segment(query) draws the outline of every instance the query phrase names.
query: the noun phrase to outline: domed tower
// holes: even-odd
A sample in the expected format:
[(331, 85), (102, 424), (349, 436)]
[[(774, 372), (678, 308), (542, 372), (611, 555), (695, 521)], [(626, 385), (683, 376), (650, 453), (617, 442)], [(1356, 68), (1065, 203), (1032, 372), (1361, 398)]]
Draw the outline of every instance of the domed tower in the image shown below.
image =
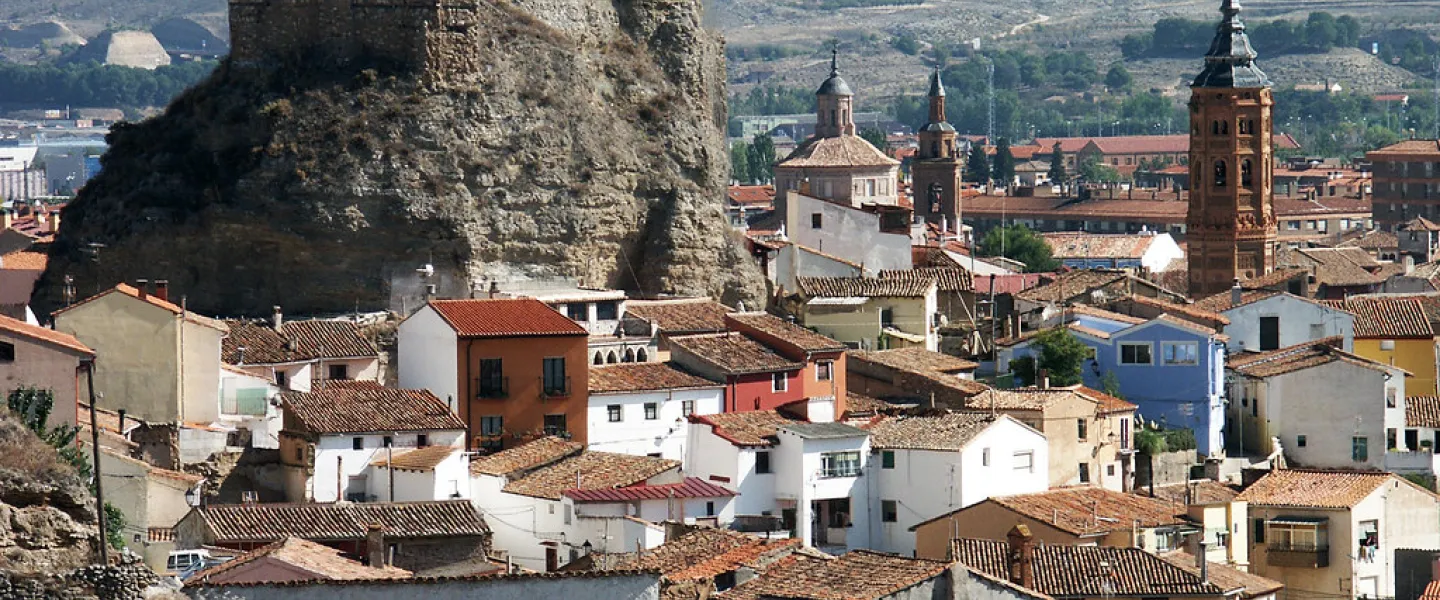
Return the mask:
[(815, 132), (817, 137), (837, 137), (843, 135), (856, 135), (853, 119), (853, 92), (845, 80), (838, 73), (838, 50), (832, 48), (832, 58), (830, 74), (817, 91), (817, 120)]
[(1272, 185), (1273, 158), (1271, 81), (1254, 62), (1256, 56), (1239, 15), (1241, 8), (1238, 0), (1223, 0), (1221, 11), (1223, 16), (1205, 59), (1205, 67), (1191, 85), (1190, 195), (1187, 228), (1190, 295), (1197, 298), (1228, 290), (1236, 278), (1245, 279), (1270, 273), (1274, 269), (1277, 226), (1273, 208)]
[(960, 217), (959, 192), (961, 181), (961, 163), (957, 155), (956, 130), (947, 120), (945, 103), (946, 93), (938, 66), (930, 76), (929, 97), (929, 122), (922, 127), (918, 135), (919, 148), (911, 168), (913, 175), (912, 197), (915, 213), (930, 222), (941, 223), (959, 230)]

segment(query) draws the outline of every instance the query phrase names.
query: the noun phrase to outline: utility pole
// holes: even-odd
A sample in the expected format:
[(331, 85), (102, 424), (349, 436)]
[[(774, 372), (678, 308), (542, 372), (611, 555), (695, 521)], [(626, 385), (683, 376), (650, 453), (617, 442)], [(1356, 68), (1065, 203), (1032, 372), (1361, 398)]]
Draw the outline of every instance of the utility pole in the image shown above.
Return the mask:
[[(90, 408), (90, 423), (92, 430), (92, 444), (93, 472), (98, 521), (100, 561), (102, 565), (108, 565), (108, 539), (106, 527), (107, 523), (103, 493), (101, 466), (101, 452), (99, 444), (98, 407), (96, 403), (96, 395), (94, 387), (95, 359), (90, 357), (82, 362), (87, 374), (87, 383)], [(123, 423), (121, 427), (123, 437)]]

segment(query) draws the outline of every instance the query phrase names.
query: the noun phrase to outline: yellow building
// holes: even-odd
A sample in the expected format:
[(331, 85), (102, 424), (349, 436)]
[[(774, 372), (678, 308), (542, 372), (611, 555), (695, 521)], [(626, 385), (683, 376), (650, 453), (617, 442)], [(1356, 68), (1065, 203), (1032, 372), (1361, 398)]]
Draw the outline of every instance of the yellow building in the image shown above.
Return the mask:
[(832, 277), (796, 277), (797, 293), (789, 299), (791, 312), (799, 316), (802, 325), (856, 349), (875, 350), (914, 347), (937, 351), (939, 338), (938, 287), (934, 279), (891, 279)]
[(1440, 298), (1425, 296), (1388, 296), (1358, 296), (1326, 303), (1355, 314), (1354, 353), (1362, 357), (1405, 370), (1412, 375), (1405, 383), (1407, 395), (1437, 395), (1437, 355), (1434, 329), (1427, 315), (1427, 307), (1440, 315)]

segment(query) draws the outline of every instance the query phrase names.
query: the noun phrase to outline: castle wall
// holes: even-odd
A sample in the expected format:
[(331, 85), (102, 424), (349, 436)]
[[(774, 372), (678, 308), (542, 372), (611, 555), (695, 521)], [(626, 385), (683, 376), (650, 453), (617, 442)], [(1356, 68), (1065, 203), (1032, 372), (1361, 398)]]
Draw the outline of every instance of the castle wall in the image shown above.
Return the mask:
[(371, 57), (393, 62), (402, 67), (420, 69), (428, 67), (430, 34), (446, 30), (444, 22), (463, 20), (454, 15), (468, 13), (473, 21), (473, 8), (455, 7), (442, 8), (439, 0), (232, 0), (230, 4), (231, 56), (239, 66), (254, 65), (296, 54), (313, 51), (342, 62), (361, 57)]

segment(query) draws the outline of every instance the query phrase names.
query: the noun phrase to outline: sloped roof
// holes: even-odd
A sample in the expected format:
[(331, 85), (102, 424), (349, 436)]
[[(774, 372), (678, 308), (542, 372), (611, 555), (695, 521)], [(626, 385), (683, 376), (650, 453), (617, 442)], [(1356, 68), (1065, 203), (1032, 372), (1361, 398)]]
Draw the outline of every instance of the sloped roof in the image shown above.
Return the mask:
[(226, 322), (231, 332), (222, 341), (222, 361), (231, 364), (279, 364), (327, 359), (366, 358), (378, 356), (378, 350), (373, 343), (362, 335), (356, 322), (336, 320), (307, 320), (282, 322), (279, 332), (269, 321), (231, 320)]
[(485, 535), (490, 531), (483, 518), (468, 500), (433, 501), (392, 503), (273, 503), (226, 505), (204, 505), (195, 509), (213, 532), (216, 543), (265, 542), (297, 537), (317, 542), (364, 540), (369, 524), (380, 523), (387, 539), (407, 539)]
[(968, 400), (966, 404), (966, 409), (977, 410), (1013, 410), (1042, 411), (1059, 402), (1074, 397), (1079, 397), (1096, 403), (1098, 414), (1137, 410), (1137, 406), (1101, 392), (1080, 386), (1041, 389), (1034, 387), (1019, 388), (1007, 390), (991, 389)]
[(772, 411), (749, 411), (690, 416), (691, 421), (710, 425), (714, 434), (740, 447), (768, 447), (774, 445), (778, 429), (782, 425), (798, 422), (800, 420)]
[(1292, 251), (1314, 262), (1313, 270), (1315, 282), (1320, 285), (1335, 286), (1357, 286), (1378, 284), (1387, 278), (1377, 271), (1382, 266), (1371, 257), (1365, 249), (1356, 247), (1344, 248), (1298, 248)]
[(854, 359), (874, 363), (905, 371), (930, 373), (955, 374), (962, 372), (974, 371), (979, 366), (976, 362), (918, 347), (909, 347), (896, 349), (865, 351), (853, 350), (848, 353)]
[(119, 293), (141, 301), (177, 315), (183, 315), (186, 321), (224, 332), (229, 330), (223, 321), (200, 315), (192, 311), (188, 311), (166, 300), (161, 299), (153, 294), (141, 294), (140, 290), (130, 285), (121, 283), (110, 289), (53, 312), (52, 315), (58, 315), (85, 305), (93, 301), (113, 293)]
[(916, 298), (925, 297), (937, 284), (935, 279), (916, 276), (903, 278), (827, 277), (796, 277), (797, 290), (803, 297), (903, 297)]
[(724, 316), (734, 310), (710, 299), (696, 298), (692, 299), (658, 300), (632, 300), (626, 303), (626, 315), (647, 321), (658, 327), (661, 333), (672, 335), (680, 335), (700, 333), (716, 333), (726, 331)]
[(791, 538), (781, 539), (764, 539), (743, 533), (717, 528), (699, 528), (618, 564), (616, 568), (631, 569), (658, 569), (669, 581), (686, 581), (712, 578), (723, 573), (733, 571), (743, 566), (759, 566), (755, 563), (767, 554), (788, 552), (800, 546), (800, 540)]
[(0, 256), (0, 268), (7, 270), (18, 270), (43, 271), (48, 263), (48, 255), (44, 253), (24, 250), (17, 250)]
[(832, 560), (816, 559), (803, 559), (793, 556), (784, 564), (772, 566), (767, 572), (716, 597), (727, 600), (757, 600), (761, 598), (779, 598), (829, 600), (878, 600), (936, 577), (949, 569), (949, 563), (882, 553), (866, 550), (854, 550)]
[(1254, 506), (1273, 506), (1307, 508), (1349, 508), (1362, 501), (1382, 485), (1394, 479), (1404, 481), (1397, 476), (1383, 472), (1337, 471), (1287, 469), (1272, 471), (1243, 491), (1235, 500), (1247, 502)]
[[(1171, 597), (1192, 595), (1218, 597), (1232, 590), (1222, 588), (1216, 580), (1204, 581), (1199, 576), (1138, 548), (1038, 544), (1033, 547), (1032, 566), (1035, 590), (1051, 596), (1102, 597), (1122, 596)], [(1010, 580), (1008, 541), (999, 540), (960, 538), (951, 541), (951, 550), (957, 561), (967, 567), (999, 579)]]
[(527, 337), (550, 336), (585, 336), (589, 333), (577, 323), (544, 303), (532, 298), (488, 299), (432, 300), (429, 304), (451, 327), (461, 337)]
[(800, 370), (805, 364), (785, 358), (757, 341), (737, 333), (683, 336), (671, 338), (672, 347), (686, 352), (730, 375), (750, 374)]
[(577, 453), (584, 449), (585, 445), (581, 443), (563, 439), (556, 436), (546, 436), (490, 455), (474, 458), (469, 466), (472, 475), (484, 475), (505, 476), (550, 464)]
[(1423, 396), (1410, 396), (1405, 399), (1406, 426), (1413, 428), (1431, 428), (1440, 429), (1440, 396), (1430, 395)]
[(423, 471), (432, 471), (441, 463), (456, 453), (461, 452), (461, 448), (442, 446), (428, 446), (428, 447), (408, 449), (393, 449), (389, 455), (384, 452), (378, 452), (375, 459), (371, 461), (370, 465), (380, 467), (390, 467), (396, 470)]
[(844, 344), (829, 337), (766, 313), (754, 312), (729, 314), (725, 317), (727, 324), (733, 322), (767, 335), (772, 336), (793, 346), (802, 352), (830, 352), (843, 351), (847, 348)]
[(1102, 535), (1112, 531), (1130, 531), (1134, 526), (1149, 527), (1184, 524), (1186, 509), (1184, 505), (1097, 487), (1077, 487), (1051, 490), (1029, 494), (995, 497), (988, 500), (1002, 507), (1076, 536)]
[(687, 477), (681, 483), (657, 484), (638, 484), (614, 488), (580, 489), (564, 490), (563, 495), (579, 503), (590, 502), (608, 503), (613, 502), (628, 502), (646, 500), (682, 499), (699, 498), (719, 498), (737, 496), (736, 492), (695, 477)]
[[(1154, 486), (1154, 498), (1174, 503), (1187, 503), (1187, 497), (1189, 504), (1208, 504), (1233, 501), (1241, 490), (1239, 486), (1209, 479)], [(1138, 490), (1133, 493), (1144, 495), (1149, 494)]]
[(587, 451), (541, 468), (510, 482), (501, 491), (508, 493), (557, 500), (567, 491), (609, 489), (639, 484), (652, 477), (679, 467), (680, 461), (605, 452)]
[(915, 416), (888, 416), (867, 427), (871, 435), (871, 448), (883, 450), (906, 449), (952, 451), (959, 451), (997, 420), (986, 413), (975, 412), (967, 413), (948, 412), (943, 414)]
[(59, 331), (33, 325), (4, 315), (0, 315), (0, 330), (21, 337), (44, 344), (79, 353), (88, 356), (94, 356), (95, 352), (83, 343), (73, 336)]
[(1089, 258), (1140, 259), (1146, 254), (1158, 236), (1152, 233), (1120, 234), (1098, 234), (1082, 232), (1041, 233), (1042, 238), (1049, 245), (1055, 258)]
[(386, 388), (372, 382), (349, 382), (349, 385), (327, 385), (315, 388), (310, 392), (287, 392), (281, 395), (288, 415), (293, 417), (308, 431), (319, 434), (395, 431), (464, 430), (466, 426), (449, 408), (447, 404), (429, 391)]
[(1110, 270), (1087, 269), (1071, 271), (1057, 275), (1053, 280), (1043, 285), (1017, 293), (1015, 297), (1034, 302), (1062, 302), (1078, 296), (1089, 294), (1091, 291), (1129, 280), (1130, 284), (1162, 290), (1165, 295), (1180, 300), (1181, 296), (1122, 271)]
[(274, 581), (294, 582), (323, 579), (346, 580), (361, 580), (403, 578), (412, 576), (412, 572), (390, 565), (378, 568), (369, 566), (344, 556), (340, 550), (296, 537), (289, 537), (244, 554), (231, 560), (198, 572), (191, 579), (206, 584), (227, 582), (226, 574), (239, 567), (264, 558), (282, 562), (305, 572), (310, 576), (291, 575)]
[(834, 137), (813, 137), (801, 144), (785, 158), (777, 163), (776, 167), (885, 167), (899, 165), (899, 161), (891, 158), (857, 135), (842, 135)]
[(1204, 310), (1221, 312), (1287, 293), (1273, 290), (1259, 289), (1257, 290), (1242, 290), (1241, 297), (1238, 303), (1233, 301), (1232, 292), (1228, 290), (1214, 295), (1197, 300), (1193, 305)]
[(1377, 158), (1392, 159), (1410, 157), (1435, 157), (1440, 156), (1440, 143), (1435, 140), (1406, 140), (1375, 150), (1366, 153), (1367, 159), (1373, 160)]
[(1354, 334), (1356, 338), (1417, 338), (1432, 337), (1434, 334), (1429, 320), (1420, 301), (1412, 297), (1394, 297), (1377, 296), (1373, 297), (1354, 297), (1341, 301), (1325, 301), (1325, 305), (1347, 311), (1355, 315)]
[(1259, 378), (1277, 376), (1336, 362), (1343, 362), (1387, 373), (1390, 366), (1345, 351), (1339, 347), (1344, 341), (1339, 336), (1309, 341), (1294, 346), (1258, 353), (1236, 354), (1227, 363), (1227, 368), (1241, 375)]
[(644, 391), (711, 388), (723, 387), (722, 384), (689, 373), (675, 366), (671, 363), (647, 362), (649, 363), (624, 363), (589, 367), (589, 390), (591, 394), (616, 393)]
[(965, 292), (974, 290), (974, 282), (970, 271), (956, 267), (918, 267), (913, 269), (897, 270), (883, 270), (878, 273), (878, 279), (902, 280), (919, 285), (928, 285), (928, 281), (932, 280), (936, 282), (938, 291), (945, 292)]
[[(1240, 598), (1247, 599), (1275, 593), (1284, 588), (1284, 584), (1265, 577), (1240, 570), (1220, 562), (1210, 561), (1206, 573), (1213, 583), (1225, 590), (1242, 589)], [(1174, 566), (1198, 576), (1201, 572), (1195, 556), (1184, 550), (1177, 550), (1157, 555), (1162, 559)]]

